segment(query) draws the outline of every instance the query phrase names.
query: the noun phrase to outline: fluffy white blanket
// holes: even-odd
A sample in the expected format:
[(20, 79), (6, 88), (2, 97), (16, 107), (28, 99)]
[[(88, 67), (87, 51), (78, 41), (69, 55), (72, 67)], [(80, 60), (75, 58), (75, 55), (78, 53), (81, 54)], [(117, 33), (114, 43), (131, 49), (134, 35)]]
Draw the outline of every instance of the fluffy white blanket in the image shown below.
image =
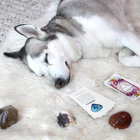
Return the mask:
[[(18, 50), (24, 43), (25, 39), (19, 35), (17, 35), (13, 30), (8, 33), (7, 40), (0, 46), (0, 107), (11, 105), (15, 106), (19, 111), (19, 122), (5, 130), (0, 130), (0, 140), (67, 140), (140, 140), (140, 135), (139, 131), (140, 127), (140, 99), (134, 102), (125, 96), (112, 90), (105, 86), (104, 86), (103, 82), (108, 78), (114, 73), (117, 73), (127, 78), (140, 84), (140, 68), (128, 68), (120, 64), (117, 59), (117, 56), (114, 55), (108, 58), (103, 58), (92, 60), (82, 60), (77, 63), (73, 64), (73, 77), (70, 83), (65, 87), (59, 90), (54, 88), (54, 85), (48, 80), (42, 77), (38, 77), (33, 73), (29, 71), (24, 64), (18, 60), (11, 59), (3, 56), (3, 51), (11, 51)], [(116, 102), (115, 107), (104, 116), (100, 118), (94, 119), (87, 114), (84, 110), (68, 97), (68, 95), (83, 87), (88, 87), (102, 95)], [(131, 126), (127, 129), (123, 130), (114, 129), (108, 124), (108, 120), (111, 114), (115, 113), (122, 110), (127, 111), (132, 115), (132, 122)], [(61, 128), (57, 123), (57, 114), (64, 110), (72, 112), (76, 120), (76, 125), (65, 128)], [(32, 23), (39, 24), (42, 20), (42, 18)]]

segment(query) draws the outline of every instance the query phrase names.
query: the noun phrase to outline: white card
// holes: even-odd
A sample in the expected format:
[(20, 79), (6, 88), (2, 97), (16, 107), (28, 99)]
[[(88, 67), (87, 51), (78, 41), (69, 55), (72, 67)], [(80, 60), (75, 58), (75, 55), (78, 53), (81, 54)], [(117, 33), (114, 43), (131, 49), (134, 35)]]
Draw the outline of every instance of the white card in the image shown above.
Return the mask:
[(99, 94), (94, 91), (91, 90), (87, 88), (83, 88), (77, 91), (72, 94), (69, 95), (69, 97), (75, 101), (77, 103), (86, 111), (95, 119), (99, 117), (101, 117), (107, 113), (108, 111), (112, 109), (113, 106), (114, 108), (115, 102)]

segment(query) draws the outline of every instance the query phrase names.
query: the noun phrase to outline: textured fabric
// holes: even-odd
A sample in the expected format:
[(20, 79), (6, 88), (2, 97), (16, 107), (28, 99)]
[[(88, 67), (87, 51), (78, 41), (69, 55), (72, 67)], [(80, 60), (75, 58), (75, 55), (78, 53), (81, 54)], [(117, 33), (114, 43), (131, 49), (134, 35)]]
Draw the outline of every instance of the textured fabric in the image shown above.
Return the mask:
[(18, 24), (24, 23), (28, 23), (27, 22), (37, 18), (44, 13), (45, 8), (47, 7), (48, 1), (49, 0), (0, 0), (0, 41), (4, 41), (7, 31), (11, 28)]

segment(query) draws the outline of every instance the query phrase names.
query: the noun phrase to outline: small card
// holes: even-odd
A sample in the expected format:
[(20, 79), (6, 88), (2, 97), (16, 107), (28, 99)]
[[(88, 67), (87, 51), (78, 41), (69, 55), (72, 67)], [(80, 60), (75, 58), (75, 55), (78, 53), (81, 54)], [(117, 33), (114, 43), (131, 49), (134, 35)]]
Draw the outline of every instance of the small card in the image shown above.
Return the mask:
[(117, 74), (113, 74), (108, 80), (104, 82), (105, 85), (117, 91), (122, 93), (127, 96), (131, 99), (135, 101), (137, 99), (140, 97), (140, 87), (135, 83)]
[(94, 91), (91, 90), (87, 88), (83, 88), (79, 90), (74, 93), (69, 95), (69, 97), (75, 101), (77, 103), (86, 111), (95, 119), (99, 117), (101, 117), (107, 113), (108, 111), (112, 109), (112, 108), (115, 104), (115, 102), (99, 94)]

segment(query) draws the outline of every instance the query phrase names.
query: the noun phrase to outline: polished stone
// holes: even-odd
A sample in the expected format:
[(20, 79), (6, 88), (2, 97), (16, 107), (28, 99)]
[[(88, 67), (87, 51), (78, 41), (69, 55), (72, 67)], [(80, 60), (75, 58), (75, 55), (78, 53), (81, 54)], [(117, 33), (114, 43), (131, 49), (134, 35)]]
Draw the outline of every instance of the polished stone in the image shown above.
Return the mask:
[(132, 121), (132, 117), (131, 116), (128, 112), (122, 111), (123, 112), (119, 112), (112, 115), (109, 120), (109, 123), (112, 127), (120, 129), (124, 129), (129, 127)]
[(5, 107), (4, 107), (0, 109), (0, 127), (3, 129), (7, 129), (5, 128), (9, 127), (14, 124), (18, 121), (18, 110), (14, 107), (10, 105)]

